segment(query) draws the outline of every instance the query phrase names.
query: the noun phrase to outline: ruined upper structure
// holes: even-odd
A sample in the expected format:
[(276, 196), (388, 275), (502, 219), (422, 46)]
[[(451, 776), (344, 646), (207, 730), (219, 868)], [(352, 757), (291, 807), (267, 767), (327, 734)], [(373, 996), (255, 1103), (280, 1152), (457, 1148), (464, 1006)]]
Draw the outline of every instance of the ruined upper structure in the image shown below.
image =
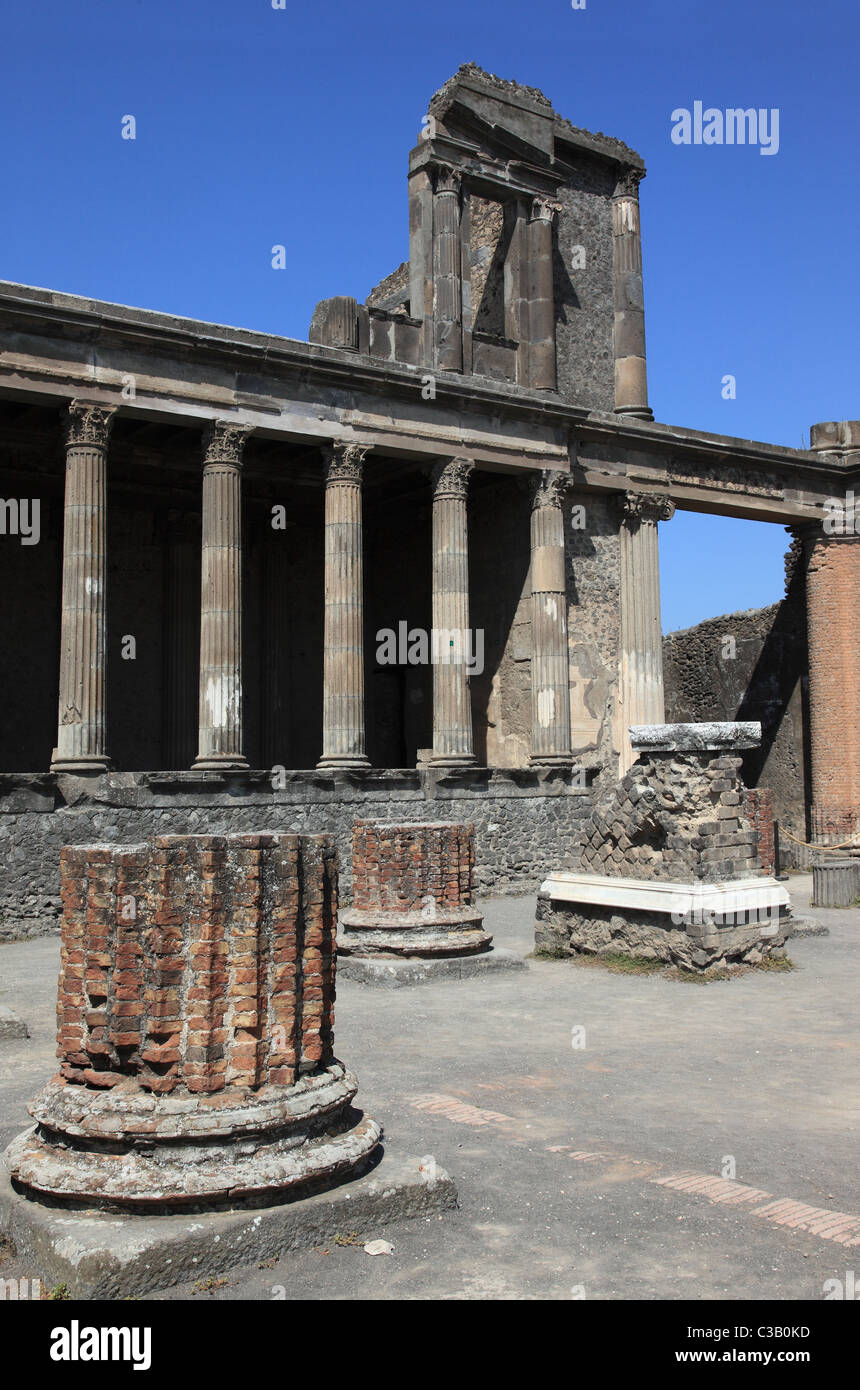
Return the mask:
[(574, 128), (539, 90), (497, 78), (468, 63), (433, 96), (418, 142), (409, 159), (409, 259), (374, 289), (364, 305), (346, 296), (321, 301), (312, 318), (310, 341), (438, 371), (475, 375), (541, 392), (555, 392), (572, 403), (648, 419), (638, 186), (645, 172), (641, 157), (620, 141)]

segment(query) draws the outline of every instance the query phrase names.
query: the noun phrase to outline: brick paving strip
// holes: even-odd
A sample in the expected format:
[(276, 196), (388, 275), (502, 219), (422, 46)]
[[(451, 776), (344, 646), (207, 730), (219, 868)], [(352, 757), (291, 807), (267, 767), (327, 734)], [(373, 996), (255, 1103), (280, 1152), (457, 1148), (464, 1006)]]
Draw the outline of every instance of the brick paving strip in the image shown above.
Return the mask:
[[(749, 1213), (774, 1225), (798, 1230), (849, 1247), (860, 1245), (860, 1216), (812, 1206), (798, 1200), (775, 1197), (769, 1192), (731, 1180), (693, 1171), (682, 1171), (668, 1175), (652, 1177), (647, 1180), (662, 1187), (694, 1196), (704, 1196), (713, 1203), (747, 1209)], [(455, 1122), (480, 1127), (490, 1124), (519, 1128), (519, 1122), (512, 1117), (465, 1103), (456, 1097), (431, 1093), (410, 1098), (411, 1107), (441, 1115)], [(563, 1155), (578, 1162), (592, 1164), (625, 1162), (648, 1167), (643, 1160), (632, 1159), (627, 1155), (604, 1152), (570, 1150), (564, 1145), (545, 1146), (547, 1152)]]

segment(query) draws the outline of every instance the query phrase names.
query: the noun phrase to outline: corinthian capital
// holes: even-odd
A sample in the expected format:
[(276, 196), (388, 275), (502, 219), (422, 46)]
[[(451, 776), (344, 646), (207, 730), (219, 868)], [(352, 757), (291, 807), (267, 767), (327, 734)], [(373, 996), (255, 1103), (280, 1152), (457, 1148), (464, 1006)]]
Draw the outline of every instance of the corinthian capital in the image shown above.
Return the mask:
[(532, 506), (533, 510), (543, 507), (553, 507), (560, 508), (572, 487), (572, 480), (569, 474), (557, 469), (545, 469), (531, 478)]
[(562, 210), (562, 204), (546, 197), (537, 197), (532, 200), (530, 221), (541, 221), (552, 222), (554, 215)]
[(326, 466), (326, 484), (349, 484), (358, 485), (362, 483), (365, 458), (370, 449), (370, 445), (363, 445), (353, 442), (337, 441), (323, 448), (323, 455)]
[(475, 466), (473, 461), (463, 456), (440, 461), (433, 467), (432, 478), (434, 493), (434, 501), (449, 498), (465, 500), (467, 495), (469, 478)]
[(667, 495), (647, 492), (629, 492), (623, 495), (623, 520), (632, 528), (645, 521), (654, 522), (670, 520), (674, 514), (675, 504)]
[(444, 193), (459, 194), (462, 180), (461, 172), (454, 167), (440, 164), (435, 167), (433, 174), (434, 190), (436, 194)]
[(644, 175), (644, 171), (631, 166), (625, 166), (620, 171), (617, 177), (614, 193), (614, 197), (628, 197), (639, 198), (639, 185)]
[(64, 417), (64, 432), (66, 447), (75, 445), (106, 448), (117, 408), (80, 400), (72, 400)]
[(253, 430), (252, 426), (233, 421), (216, 419), (211, 421), (204, 434), (204, 465), (227, 465), (241, 468), (244, 447), (247, 439)]

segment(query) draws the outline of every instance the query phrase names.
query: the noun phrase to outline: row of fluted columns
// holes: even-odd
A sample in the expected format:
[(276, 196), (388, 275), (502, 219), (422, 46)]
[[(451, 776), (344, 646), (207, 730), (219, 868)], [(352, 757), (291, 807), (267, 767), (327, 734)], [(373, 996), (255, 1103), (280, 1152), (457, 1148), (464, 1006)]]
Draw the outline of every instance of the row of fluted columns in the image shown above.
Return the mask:
[[(58, 736), (51, 767), (58, 771), (97, 772), (109, 768), (106, 733), (106, 456), (114, 409), (73, 400), (66, 419), (66, 469)], [(242, 697), (242, 461), (250, 426), (217, 419), (206, 428), (203, 460), (198, 732), (197, 769), (244, 769)], [(367, 446), (341, 441), (325, 448), (325, 510), (323, 740), (320, 768), (367, 769), (364, 650), (362, 487)], [(475, 763), (468, 661), (470, 651), (468, 489), (475, 461), (456, 455), (438, 460), (432, 474), (433, 766), (464, 767)], [(544, 470), (531, 482), (532, 766), (562, 767), (572, 762), (566, 567), (563, 506), (571, 478), (559, 470)], [(671, 502), (645, 494), (627, 494), (621, 529), (621, 704), (625, 725), (663, 721), (657, 520), (671, 515)], [(182, 577), (177, 571), (171, 592), (177, 601)], [(183, 623), (185, 641), (193, 625)]]

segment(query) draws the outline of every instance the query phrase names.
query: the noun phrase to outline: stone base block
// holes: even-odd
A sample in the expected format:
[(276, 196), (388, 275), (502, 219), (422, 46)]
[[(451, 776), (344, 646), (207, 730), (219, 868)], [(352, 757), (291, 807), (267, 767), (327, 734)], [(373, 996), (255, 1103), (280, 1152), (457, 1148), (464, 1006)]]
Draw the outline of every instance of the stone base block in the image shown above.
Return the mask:
[(364, 1174), (332, 1190), (252, 1212), (227, 1210), (192, 1215), (117, 1216), (57, 1209), (34, 1202), (14, 1191), (7, 1174), (0, 1169), (0, 1231), (48, 1288), (65, 1283), (73, 1298), (112, 1299), (135, 1297), (193, 1279), (223, 1275), (240, 1266), (331, 1243), (337, 1235), (349, 1232), (371, 1239), (388, 1223), (457, 1207), (456, 1187), (448, 1174), (427, 1159), (410, 1158), (376, 1150), (381, 1159)]
[(442, 980), (474, 978), (490, 972), (526, 969), (526, 961), (514, 952), (502, 949), (493, 949), (477, 955), (430, 959), (426, 960), (397, 958), (346, 956), (338, 958), (338, 980), (353, 980), (363, 984), (387, 987), (407, 986)]
[(37, 1124), (14, 1139), (3, 1157), (15, 1186), (49, 1203), (116, 1211), (163, 1211), (239, 1204), (259, 1205), (338, 1183), (366, 1164), (379, 1142), (381, 1131), (375, 1121), (351, 1108), (358, 1083), (338, 1061), (290, 1086), (263, 1086), (256, 1092), (197, 1094), (182, 1092), (160, 1097), (142, 1090), (130, 1077), (101, 1092), (55, 1077), (28, 1106)]
[(407, 958), (419, 960), (439, 957), (470, 956), (491, 950), (492, 937), (482, 930), (483, 915), (473, 907), (436, 910), (429, 917), (420, 910), (396, 912), (373, 909), (362, 910), (348, 909), (341, 912), (338, 919), (339, 932), (338, 949), (339, 960), (349, 956)]
[(0, 1004), (0, 1041), (22, 1039), (26, 1039), (30, 1036), (26, 1022), (8, 1005)]
[(538, 897), (535, 928), (536, 949), (571, 954), (624, 955), (663, 962), (698, 973), (721, 968), (727, 964), (758, 963), (769, 956), (781, 956), (792, 927), (787, 892), (772, 879), (765, 877), (712, 884), (688, 884), (559, 872), (545, 882)]

